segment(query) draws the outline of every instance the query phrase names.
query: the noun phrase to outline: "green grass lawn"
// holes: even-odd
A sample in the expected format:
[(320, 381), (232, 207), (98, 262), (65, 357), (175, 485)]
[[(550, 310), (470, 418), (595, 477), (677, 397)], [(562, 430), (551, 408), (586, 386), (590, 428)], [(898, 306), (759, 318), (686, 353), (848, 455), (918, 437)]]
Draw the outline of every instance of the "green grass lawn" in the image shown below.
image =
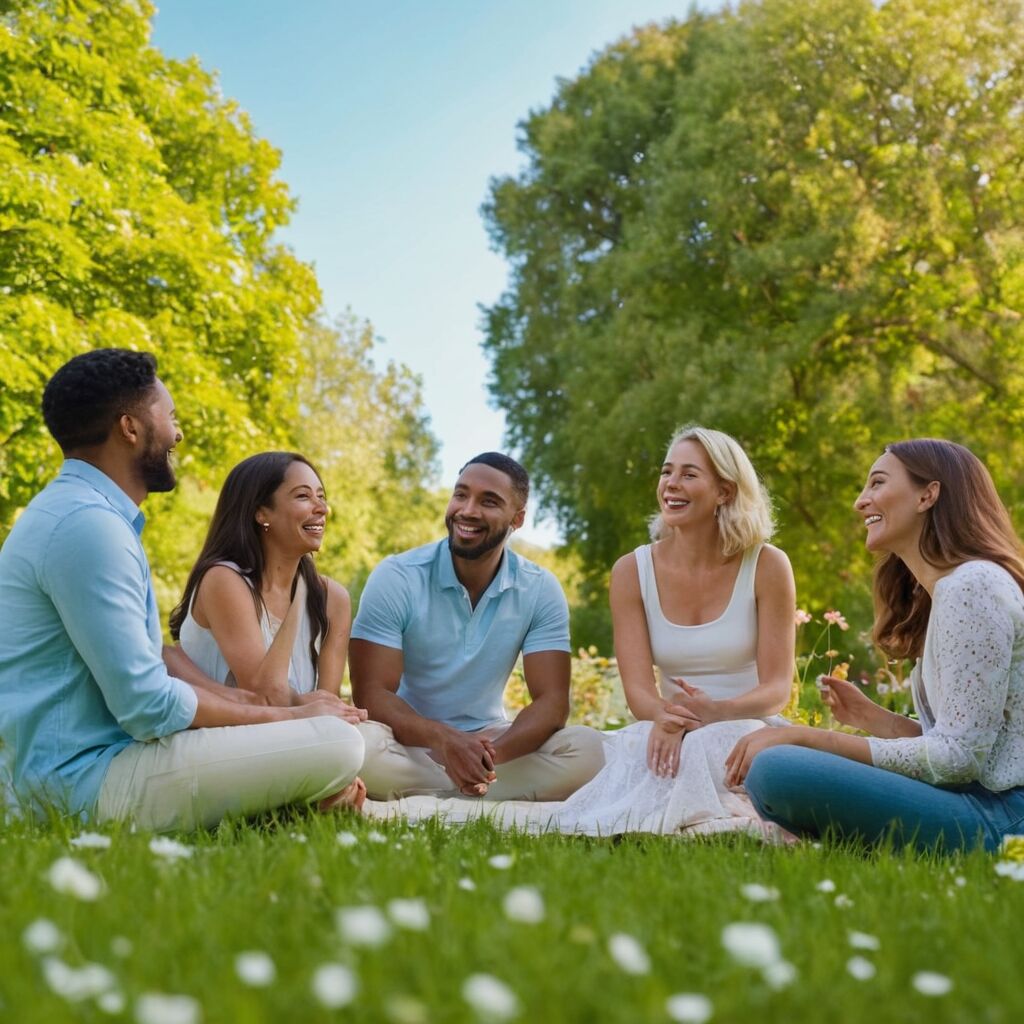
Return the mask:
[[(1024, 1014), (1024, 884), (996, 876), (990, 855), (944, 860), (906, 854), (866, 854), (808, 844), (776, 849), (737, 837), (685, 843), (661, 836), (613, 841), (503, 835), (483, 823), (450, 832), (434, 824), (382, 826), (346, 817), (299, 816), (258, 826), (228, 825), (212, 834), (181, 838), (193, 855), (177, 860), (151, 852), (149, 835), (112, 830), (108, 849), (74, 848), (74, 828), (0, 825), (0, 1019), (18, 1022), (121, 1019), (152, 1024), (353, 1020), (405, 1023), (488, 1020), (466, 1002), (463, 985), (474, 974), (492, 975), (512, 989), (519, 1021), (668, 1021), (667, 999), (678, 993), (704, 994), (713, 1005), (712, 1021), (1017, 1022)], [(763, 923), (777, 935), (781, 958), (796, 969), (792, 982), (739, 962), (722, 945), (723, 928), (737, 922)], [(417, 929), (390, 924), (375, 946), (339, 930), (337, 909), (367, 906), (410, 919)], [(102, 881), (101, 895), (88, 901), (54, 889), (49, 877), (53, 863), (70, 855)], [(316, 971), (329, 963), (347, 968), (358, 989), (348, 1006), (325, 1008), (313, 990)], [(52, 990), (73, 988), (83, 976), (62, 971), (57, 961), (79, 970), (86, 962), (104, 966), (112, 976), (91, 985), (116, 994), (73, 999)], [(265, 988), (246, 985), (238, 975), (235, 957), (248, 950), (268, 954), (276, 976)], [(506, 894), (520, 885), (536, 888), (543, 904), (541, 921), (511, 920), (505, 910)], [(188, 995), (198, 1002), (199, 1014), (169, 1015), (141, 998), (147, 993)], [(30, 950), (25, 928), (43, 918), (60, 931), (59, 946), (49, 953)], [(613, 935), (631, 935), (649, 956), (649, 970), (619, 953), (625, 967), (610, 952)], [(947, 995), (918, 993), (912, 979), (921, 971), (937, 972), (952, 981)], [(871, 978), (857, 981), (846, 966), (857, 955), (877, 970)], [(753, 882), (778, 892), (774, 899), (752, 901), (742, 889)], [(852, 948), (851, 931), (877, 938), (878, 950)], [(536, 919), (539, 902), (521, 893), (513, 902)], [(422, 900), (430, 920), (416, 903), (388, 909), (394, 899)], [(55, 937), (38, 926), (33, 934), (42, 946)], [(379, 918), (363, 922), (368, 932), (382, 932)], [(490, 863), (495, 854), (512, 858), (507, 868)]]

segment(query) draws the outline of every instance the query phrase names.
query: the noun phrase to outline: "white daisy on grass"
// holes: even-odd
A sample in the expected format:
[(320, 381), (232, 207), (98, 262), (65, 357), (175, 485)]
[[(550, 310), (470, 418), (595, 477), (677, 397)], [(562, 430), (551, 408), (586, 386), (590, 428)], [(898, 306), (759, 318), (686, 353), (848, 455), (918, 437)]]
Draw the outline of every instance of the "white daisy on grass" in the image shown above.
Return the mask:
[(22, 942), (26, 949), (32, 953), (39, 954), (55, 952), (63, 942), (63, 935), (57, 926), (50, 920), (40, 917), (28, 925), (22, 933)]
[(149, 850), (155, 855), (170, 860), (190, 859), (194, 852), (193, 848), (168, 837), (164, 836), (158, 836), (151, 839), (149, 843)]
[(276, 980), (276, 968), (272, 958), (264, 951), (243, 951), (236, 955), (234, 963), (236, 975), (245, 984), (251, 987), (265, 987), (270, 985)]
[(491, 856), (487, 862), (494, 868), (500, 870), (506, 870), (510, 868), (514, 862), (514, 857), (510, 854), (499, 854)]
[(201, 1006), (197, 1000), (187, 995), (156, 993), (143, 993), (135, 1002), (135, 1018), (138, 1024), (199, 1024), (202, 1018)]
[(110, 848), (112, 842), (111, 837), (93, 832), (85, 832), (71, 839), (69, 844), (73, 847), (81, 849), (85, 848), (94, 849), (106, 849)]
[(389, 901), (387, 905), (387, 913), (393, 923), (401, 928), (414, 931), (426, 931), (430, 924), (430, 913), (424, 900), (417, 898), (411, 898), (405, 899), (397, 898)]
[(1024, 862), (1016, 861), (999, 861), (994, 864), (994, 869), (997, 875), (1008, 878), (1015, 881), (1024, 881)]
[(726, 951), (739, 963), (745, 966), (763, 969), (781, 960), (781, 950), (774, 930), (769, 926), (758, 923), (741, 923), (728, 924), (722, 931), (721, 942)]
[(343, 940), (352, 946), (381, 947), (391, 936), (391, 926), (380, 909), (372, 905), (338, 908), (335, 912), (336, 926)]
[(875, 936), (859, 931), (848, 931), (848, 937), (849, 945), (855, 949), (876, 951), (880, 949), (880, 940)]
[(835, 897), (834, 904), (837, 908), (843, 909), (847, 909), (854, 906), (854, 902), (848, 895), (841, 893)]
[(519, 1012), (519, 1001), (513, 990), (501, 980), (489, 974), (478, 973), (468, 976), (462, 985), (462, 997), (481, 1019), (489, 1021), (504, 1021), (515, 1017)]
[(608, 948), (609, 954), (622, 971), (628, 974), (636, 976), (645, 975), (650, 972), (651, 966), (650, 959), (645, 949), (636, 938), (625, 933), (615, 933), (609, 937)]
[(339, 845), (346, 848), (355, 846), (358, 842), (358, 837), (353, 833), (349, 831), (342, 831), (337, 834), (337, 841)]
[(749, 883), (741, 886), (741, 892), (744, 897), (752, 902), (768, 902), (777, 900), (780, 895), (778, 888), (764, 886), (758, 883)]
[(124, 1012), (126, 1005), (126, 999), (123, 993), (115, 989), (100, 994), (96, 1000), (96, 1004), (101, 1011), (110, 1015), (119, 1015)]
[(912, 985), (917, 992), (923, 995), (933, 997), (940, 997), (948, 994), (953, 989), (953, 982), (949, 977), (937, 972), (927, 971), (921, 971), (914, 974), (912, 978)]
[(836, 887), (835, 883), (830, 879), (823, 879), (814, 886), (816, 890), (823, 893), (831, 893), (835, 891)]
[(49, 988), (57, 995), (71, 1002), (77, 1002), (98, 996), (116, 986), (116, 978), (107, 968), (99, 964), (87, 963), (78, 968), (72, 967), (55, 957), (45, 957), (42, 962), (43, 975)]
[(133, 953), (134, 946), (131, 940), (124, 936), (114, 936), (110, 942), (111, 953), (116, 956), (122, 959), (129, 957)]
[(473, 879), (468, 877), (462, 877), (457, 884), (459, 889), (469, 892), (475, 891), (477, 887)]
[(352, 970), (345, 965), (334, 963), (327, 963), (317, 968), (312, 978), (312, 988), (314, 996), (321, 1005), (329, 1009), (338, 1009), (349, 1005), (356, 996), (358, 989), (358, 981)]
[(48, 873), (48, 880), (53, 889), (59, 893), (71, 895), (80, 900), (87, 901), (94, 901), (100, 896), (102, 889), (101, 879), (78, 861), (68, 857), (61, 857), (50, 866)]
[(703, 1024), (711, 1018), (713, 1011), (712, 1003), (709, 998), (701, 994), (679, 993), (669, 997), (666, 1002), (666, 1013), (670, 1020), (683, 1024)]
[(369, 842), (380, 844), (384, 844), (388, 842), (387, 836), (379, 831), (374, 830), (367, 833), (366, 838)]
[(545, 914), (545, 907), (543, 898), (540, 892), (536, 887), (524, 885), (513, 888), (507, 892), (502, 902), (505, 915), (509, 920), (527, 924), (536, 924), (544, 920)]
[(861, 981), (869, 980), (875, 976), (876, 972), (876, 967), (871, 961), (862, 956), (858, 955), (849, 959), (846, 964), (846, 971), (855, 979)]
[(762, 976), (767, 985), (774, 990), (780, 990), (791, 984), (797, 977), (796, 967), (790, 962), (781, 959), (762, 968)]

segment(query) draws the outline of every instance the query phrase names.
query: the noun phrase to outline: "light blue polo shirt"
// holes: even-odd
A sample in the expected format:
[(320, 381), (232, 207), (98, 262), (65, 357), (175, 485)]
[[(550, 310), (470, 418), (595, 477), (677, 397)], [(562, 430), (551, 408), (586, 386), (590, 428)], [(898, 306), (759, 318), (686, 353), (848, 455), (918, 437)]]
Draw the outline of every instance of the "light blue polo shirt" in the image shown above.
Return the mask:
[(506, 548), (497, 574), (473, 609), (467, 590), (456, 576), (447, 539), (386, 558), (372, 572), (363, 591), (351, 636), (403, 651), (403, 673), (397, 693), (420, 715), (469, 732), (506, 720), (501, 698), (518, 656), (543, 651), (570, 651), (568, 606), (560, 585), (554, 575)]
[(44, 801), (76, 814), (93, 809), (109, 764), (132, 740), (149, 740), (188, 728), (195, 716), (198, 697), (189, 685), (169, 675), (163, 662), (161, 629), (147, 558), (139, 540), (145, 519), (138, 507), (107, 475), (86, 462), (66, 460), (57, 478), (33, 499), (19, 517), (0, 552), (0, 750), (7, 801), (29, 807)]

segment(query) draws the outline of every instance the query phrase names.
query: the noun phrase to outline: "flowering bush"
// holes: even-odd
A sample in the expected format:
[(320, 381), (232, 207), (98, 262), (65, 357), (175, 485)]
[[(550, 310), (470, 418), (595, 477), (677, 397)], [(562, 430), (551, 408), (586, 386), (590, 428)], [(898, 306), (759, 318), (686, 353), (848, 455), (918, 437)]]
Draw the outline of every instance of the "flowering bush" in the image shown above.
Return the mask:
[[(797, 651), (801, 651), (804, 627), (817, 626), (819, 631), (810, 647), (797, 655), (792, 699), (783, 713), (794, 720), (813, 725), (831, 725), (830, 712), (821, 699), (816, 680), (819, 673), (842, 679), (854, 679), (878, 705), (900, 714), (908, 714), (912, 709), (909, 680), (909, 662), (888, 659), (872, 642), (866, 633), (857, 634), (855, 643), (844, 645), (849, 649), (841, 650), (839, 635), (849, 630), (849, 625), (842, 612), (832, 609), (826, 611), (818, 618), (803, 609), (797, 609), (795, 621), (797, 628)], [(859, 662), (864, 666), (851, 675), (855, 662)]]
[[(597, 647), (581, 648), (572, 659), (571, 676), (571, 703), (569, 724), (583, 724), (598, 729), (612, 729), (619, 728), (631, 721), (615, 659), (599, 655)], [(505, 690), (505, 705), (510, 717), (530, 702), (520, 659)]]

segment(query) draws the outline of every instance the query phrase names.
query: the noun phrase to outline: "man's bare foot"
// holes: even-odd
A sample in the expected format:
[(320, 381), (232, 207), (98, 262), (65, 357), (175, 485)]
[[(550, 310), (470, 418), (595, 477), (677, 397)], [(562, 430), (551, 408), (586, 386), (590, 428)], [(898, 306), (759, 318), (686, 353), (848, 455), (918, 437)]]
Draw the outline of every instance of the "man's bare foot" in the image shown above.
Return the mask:
[(338, 792), (320, 801), (317, 808), (321, 811), (326, 811), (338, 809), (350, 809), (360, 813), (366, 798), (367, 792), (365, 784), (358, 776), (353, 782)]

